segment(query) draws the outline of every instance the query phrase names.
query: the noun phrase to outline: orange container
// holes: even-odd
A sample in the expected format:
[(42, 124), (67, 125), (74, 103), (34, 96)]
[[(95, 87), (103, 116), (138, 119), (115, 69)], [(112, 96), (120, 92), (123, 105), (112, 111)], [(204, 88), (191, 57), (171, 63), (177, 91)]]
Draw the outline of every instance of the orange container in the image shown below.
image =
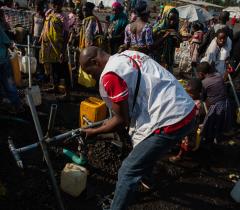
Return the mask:
[(81, 102), (80, 107), (80, 117), (79, 121), (80, 127), (83, 127), (88, 125), (84, 119), (84, 118), (91, 122), (97, 122), (106, 119), (107, 113), (107, 109), (106, 105), (104, 101), (98, 98), (94, 97), (89, 97), (89, 98)]
[(22, 81), (20, 67), (18, 56), (19, 55), (15, 52), (11, 53), (10, 61), (12, 68), (12, 72), (14, 81), (17, 87), (21, 87), (22, 83)]

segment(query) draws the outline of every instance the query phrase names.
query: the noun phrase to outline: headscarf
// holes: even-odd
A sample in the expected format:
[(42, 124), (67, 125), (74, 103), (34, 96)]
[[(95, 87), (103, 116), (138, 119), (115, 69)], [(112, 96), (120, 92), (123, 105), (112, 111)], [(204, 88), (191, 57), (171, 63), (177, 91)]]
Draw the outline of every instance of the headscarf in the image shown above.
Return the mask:
[[(172, 13), (174, 13), (178, 15), (179, 17), (179, 13), (176, 8), (170, 8), (170, 9), (165, 12), (164, 11), (163, 18), (153, 26), (153, 31), (154, 33), (160, 31), (160, 30), (164, 30), (169, 28), (169, 15)], [(177, 23), (174, 29), (177, 31), (178, 31), (179, 25), (179, 23)]]
[(109, 31), (112, 36), (117, 36), (121, 35), (124, 31), (124, 30), (128, 23), (128, 17), (126, 15), (123, 11), (123, 7), (122, 7), (121, 3), (117, 2), (115, 2), (112, 4), (112, 8), (118, 9), (119, 12), (115, 14), (112, 14), (110, 18), (111, 26), (109, 27)]
[(179, 32), (182, 36), (188, 36), (189, 34), (189, 29), (188, 31), (189, 25), (189, 24), (188, 20), (185, 20)]
[(112, 8), (117, 8), (118, 9), (122, 8), (122, 7), (121, 3), (117, 2), (115, 2), (112, 4)]
[[(175, 43), (172, 36), (167, 36), (164, 40), (158, 52), (160, 56), (160, 61), (166, 63), (169, 70), (172, 71), (172, 67), (174, 62), (175, 44)], [(163, 18), (153, 26), (153, 34), (154, 32), (155, 36), (159, 34), (157, 33), (168, 29), (169, 29), (169, 17), (171, 13), (175, 13), (175, 14), (179, 15), (178, 10), (177, 12), (176, 8), (170, 8), (170, 9), (165, 12), (164, 11)], [(177, 32), (179, 27), (179, 22), (178, 22), (173, 29), (175, 29)]]

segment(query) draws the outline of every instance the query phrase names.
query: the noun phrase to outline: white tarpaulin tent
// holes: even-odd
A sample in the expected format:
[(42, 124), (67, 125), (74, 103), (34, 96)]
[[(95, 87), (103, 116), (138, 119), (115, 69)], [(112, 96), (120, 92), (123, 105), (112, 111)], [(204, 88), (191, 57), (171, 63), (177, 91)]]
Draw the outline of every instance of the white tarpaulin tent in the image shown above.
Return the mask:
[(28, 1), (26, 0), (15, 0), (12, 2), (17, 2), (18, 3), (20, 7), (27, 7), (28, 3)]
[(185, 2), (185, 3), (197, 5), (207, 7), (220, 8), (224, 8), (222, 6), (218, 5), (203, 1), (199, 1), (185, 0), (180, 0), (181, 2)]
[(224, 11), (228, 11), (230, 14), (231, 19), (232, 17), (236, 16), (236, 18), (240, 18), (240, 7), (228, 7), (222, 10)]
[[(123, 1), (124, 0), (102, 0), (104, 5), (106, 7), (110, 7), (113, 5), (111, 4), (117, 1), (121, 3), (122, 5)], [(101, 0), (87, 0), (87, 2), (91, 2), (95, 4), (97, 7), (101, 1)]]
[(190, 22), (198, 21), (203, 22), (205, 22), (212, 19), (213, 17), (208, 11), (201, 7), (194, 5), (190, 4), (188, 5), (182, 6), (175, 8), (178, 10), (180, 18), (188, 20)]

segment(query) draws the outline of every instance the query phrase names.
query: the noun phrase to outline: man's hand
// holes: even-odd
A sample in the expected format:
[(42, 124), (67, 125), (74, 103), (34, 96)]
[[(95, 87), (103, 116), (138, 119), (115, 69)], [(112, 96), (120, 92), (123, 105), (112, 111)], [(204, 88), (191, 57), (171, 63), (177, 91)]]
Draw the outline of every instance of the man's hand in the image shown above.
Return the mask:
[(88, 129), (83, 129), (83, 131), (85, 134), (85, 138), (87, 139), (91, 137), (94, 137), (96, 135), (95, 132), (96, 129), (92, 128), (86, 128)]
[(88, 129), (83, 129), (82, 132), (82, 136), (81, 134), (82, 138), (84, 135), (84, 139), (83, 137), (85, 143), (88, 144), (92, 144), (96, 142), (96, 138), (94, 137), (96, 136), (95, 129), (91, 128), (86, 128)]

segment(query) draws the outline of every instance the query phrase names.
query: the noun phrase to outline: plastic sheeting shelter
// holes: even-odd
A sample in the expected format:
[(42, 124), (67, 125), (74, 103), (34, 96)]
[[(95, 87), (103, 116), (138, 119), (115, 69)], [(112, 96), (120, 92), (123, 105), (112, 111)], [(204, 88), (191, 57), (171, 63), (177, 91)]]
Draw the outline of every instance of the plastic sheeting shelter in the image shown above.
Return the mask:
[(240, 18), (240, 7), (228, 7), (222, 10), (224, 11), (228, 11), (230, 14), (231, 19), (232, 17), (236, 16), (236, 18)]
[(212, 19), (213, 17), (208, 11), (201, 7), (194, 5), (190, 4), (190, 5), (181, 6), (176, 8), (178, 10), (180, 18), (188, 20), (190, 22), (198, 21), (203, 22), (205, 22)]

